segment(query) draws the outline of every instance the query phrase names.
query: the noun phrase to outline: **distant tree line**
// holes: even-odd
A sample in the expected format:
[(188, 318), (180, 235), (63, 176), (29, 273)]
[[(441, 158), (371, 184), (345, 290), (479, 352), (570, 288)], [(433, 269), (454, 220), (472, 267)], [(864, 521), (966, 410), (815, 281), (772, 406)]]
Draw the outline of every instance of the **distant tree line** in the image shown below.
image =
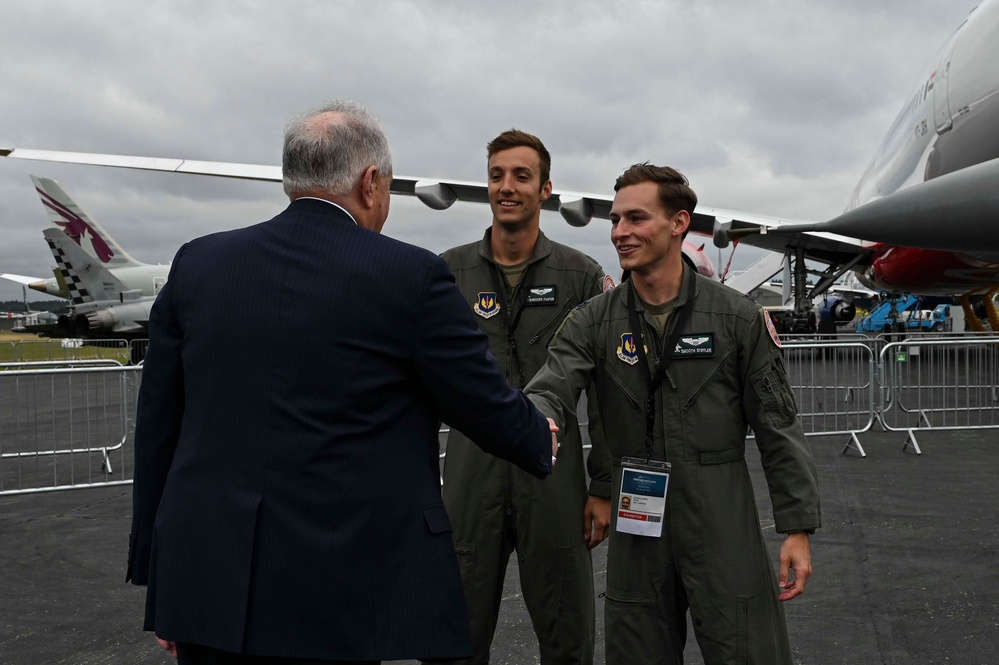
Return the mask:
[[(55, 312), (65, 309), (68, 305), (68, 301), (62, 300), (46, 300), (42, 301), (29, 301), (28, 305), (31, 311), (48, 311)], [(24, 302), (20, 300), (6, 300), (0, 302), (0, 311), (17, 313), (24, 312)]]

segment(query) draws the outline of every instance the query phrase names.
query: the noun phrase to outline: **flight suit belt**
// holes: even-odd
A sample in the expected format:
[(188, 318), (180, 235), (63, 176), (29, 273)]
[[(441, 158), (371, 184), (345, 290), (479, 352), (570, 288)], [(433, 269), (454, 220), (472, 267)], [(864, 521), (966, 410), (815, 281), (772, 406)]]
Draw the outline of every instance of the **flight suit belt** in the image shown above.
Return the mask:
[(698, 458), (701, 465), (708, 465), (720, 464), (742, 460), (745, 456), (745, 445), (735, 448), (714, 452), (700, 452)]

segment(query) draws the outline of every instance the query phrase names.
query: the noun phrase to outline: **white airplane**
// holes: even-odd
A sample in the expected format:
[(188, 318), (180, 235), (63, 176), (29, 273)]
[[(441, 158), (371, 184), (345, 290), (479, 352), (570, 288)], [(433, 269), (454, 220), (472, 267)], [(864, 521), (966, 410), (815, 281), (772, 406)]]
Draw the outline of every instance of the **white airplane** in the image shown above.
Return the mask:
[(97, 259), (86, 252), (61, 230), (52, 228), (44, 230), (43, 234), (55, 258), (61, 282), (66, 286), (71, 302), (70, 314), (60, 316), (58, 320), (58, 332), (65, 336), (98, 338), (115, 337), (144, 337), (149, 315), (155, 296), (145, 295), (138, 289), (130, 289)]
[[(784, 263), (785, 288), (794, 287), (793, 331), (810, 331), (809, 316), (813, 301), (851, 269), (867, 287), (891, 293), (960, 296), (969, 322), (978, 322), (969, 299), (995, 293), (999, 284), (999, 235), (994, 228), (999, 215), (999, 0), (985, 0), (965, 19), (939, 52), (902, 108), (853, 193), (843, 214), (826, 222), (800, 223), (774, 217), (701, 206), (693, 214), (691, 231), (712, 237), (719, 248), (735, 240), (777, 252), (740, 276), (739, 290), (747, 291), (769, 279)], [(16, 149), (0, 149), (0, 156), (278, 182), (281, 178), (280, 167), (272, 166)], [(391, 187), (394, 194), (414, 196), (432, 209), (445, 209), (457, 201), (488, 203), (486, 183), (395, 176)], [(558, 211), (569, 224), (583, 227), (594, 217), (607, 218), (614, 197), (556, 190), (543, 207)], [(991, 296), (982, 298), (993, 320), (999, 319)], [(692, 244), (688, 244), (687, 256), (708, 258)], [(826, 265), (822, 271), (811, 269), (806, 261)], [(853, 308), (839, 308), (841, 318)], [(818, 277), (810, 287), (809, 274)]]
[[(135, 260), (98, 224), (72, 200), (56, 181), (31, 175), (31, 179), (52, 224), (59, 229), (90, 256), (94, 258), (123, 284), (125, 291), (137, 290), (144, 296), (155, 296), (166, 281), (170, 265), (155, 265), (142, 263)], [(31, 289), (66, 299), (70, 298), (66, 285), (61, 280), (61, 273), (56, 269), (54, 278), (41, 278), (7, 273), (0, 275), (1, 278), (19, 283)]]

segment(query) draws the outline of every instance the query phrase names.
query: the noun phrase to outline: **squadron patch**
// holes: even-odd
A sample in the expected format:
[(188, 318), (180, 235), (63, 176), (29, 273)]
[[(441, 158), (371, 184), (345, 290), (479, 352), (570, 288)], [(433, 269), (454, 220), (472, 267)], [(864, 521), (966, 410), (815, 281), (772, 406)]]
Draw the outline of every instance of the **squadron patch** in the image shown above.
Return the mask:
[(479, 292), (477, 301), (473, 307), (474, 312), (483, 318), (488, 319), (498, 314), (500, 310), (500, 306), (495, 292)]
[(607, 292), (615, 288), (616, 286), (612, 277), (606, 274), (603, 279), (602, 286), (602, 291)]
[[(620, 360), (630, 365), (636, 364), (638, 360), (637, 348), (633, 333), (629, 332), (621, 334), (621, 345), (617, 349), (617, 355)], [(647, 346), (645, 348), (646, 354), (648, 351)]]
[(782, 346), (781, 342), (771, 316), (766, 310), (761, 310), (764, 319), (771, 338), (777, 348), (781, 348)]
[(556, 285), (543, 285), (541, 286), (533, 286), (528, 289), (526, 296), (525, 305), (549, 305), (557, 303), (557, 296)]

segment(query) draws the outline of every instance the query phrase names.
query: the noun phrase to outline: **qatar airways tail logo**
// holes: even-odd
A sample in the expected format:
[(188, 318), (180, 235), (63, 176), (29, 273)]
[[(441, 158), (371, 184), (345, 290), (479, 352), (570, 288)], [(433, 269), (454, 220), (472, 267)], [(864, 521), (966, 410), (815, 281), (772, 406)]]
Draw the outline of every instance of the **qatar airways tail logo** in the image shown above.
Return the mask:
[(37, 189), (44, 205), (54, 211), (66, 221), (55, 221), (71, 239), (82, 247), (82, 237), (89, 234), (90, 241), (96, 255), (103, 263), (107, 263), (113, 257), (114, 253), (103, 238), (83, 219), (57, 200), (42, 190)]

